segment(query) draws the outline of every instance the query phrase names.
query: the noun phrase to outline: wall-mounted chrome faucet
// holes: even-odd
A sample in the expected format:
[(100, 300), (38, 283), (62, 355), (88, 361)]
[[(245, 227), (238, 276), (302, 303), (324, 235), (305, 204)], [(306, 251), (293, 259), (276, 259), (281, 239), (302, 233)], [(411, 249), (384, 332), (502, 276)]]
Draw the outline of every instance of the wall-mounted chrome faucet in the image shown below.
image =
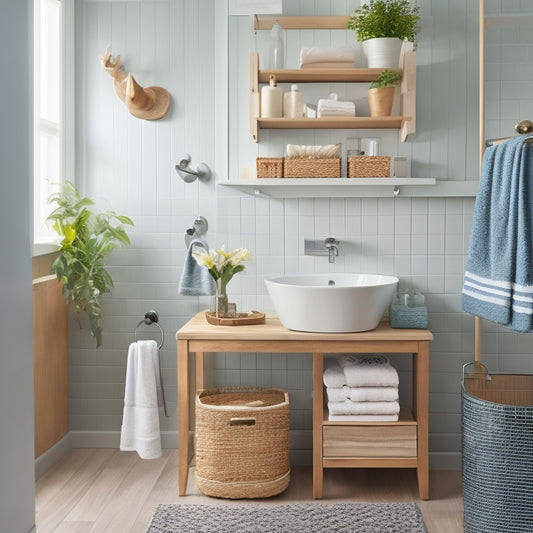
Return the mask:
[(335, 256), (338, 256), (339, 251), (338, 250), (339, 241), (332, 237), (329, 237), (325, 239), (324, 243), (328, 251), (329, 259), (329, 263), (334, 263), (335, 259)]
[(316, 240), (304, 239), (304, 255), (329, 256), (329, 263), (334, 263), (336, 257), (339, 253), (338, 245), (339, 247), (340, 242), (333, 237), (329, 237), (323, 240)]
[(204, 163), (200, 163), (197, 168), (197, 170), (192, 169), (190, 166), (191, 157), (190, 154), (185, 153), (180, 156), (179, 163), (175, 165), (175, 170), (185, 182), (189, 183), (194, 182), (197, 178), (205, 181), (209, 180), (211, 176), (211, 171), (209, 167)]

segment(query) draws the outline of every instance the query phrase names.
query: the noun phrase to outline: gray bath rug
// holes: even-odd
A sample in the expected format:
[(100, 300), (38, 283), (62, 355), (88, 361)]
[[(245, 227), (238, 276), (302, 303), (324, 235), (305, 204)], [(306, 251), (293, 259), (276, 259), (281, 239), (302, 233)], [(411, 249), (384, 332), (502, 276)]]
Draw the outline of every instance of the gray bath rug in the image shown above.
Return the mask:
[(420, 511), (416, 503), (331, 503), (260, 504), (250, 503), (241, 505), (161, 504), (157, 508), (146, 533), (310, 533), (428, 533)]

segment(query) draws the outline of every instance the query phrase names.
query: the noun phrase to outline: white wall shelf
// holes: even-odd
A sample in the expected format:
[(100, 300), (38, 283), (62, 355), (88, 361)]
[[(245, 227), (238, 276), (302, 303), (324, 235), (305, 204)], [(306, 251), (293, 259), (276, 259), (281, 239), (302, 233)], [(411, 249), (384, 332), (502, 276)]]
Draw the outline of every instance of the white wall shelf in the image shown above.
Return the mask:
[(399, 197), (476, 197), (479, 184), (478, 179), (468, 180), (438, 180), (434, 178), (286, 178), (274, 179), (262, 178), (258, 179), (230, 180), (217, 183), (221, 186), (237, 190), (256, 197), (275, 198), (314, 198), (327, 197), (331, 198), (366, 197), (386, 197), (395, 196), (394, 191), (395, 187), (399, 187)]
[(327, 197), (331, 198), (348, 197), (384, 197), (395, 196), (394, 191), (395, 187), (399, 188), (399, 197), (475, 197), (477, 193), (479, 180), (437, 180), (433, 178), (288, 178), (274, 179), (263, 178), (259, 179), (228, 180), (217, 184), (221, 186), (237, 190), (256, 197), (275, 198), (312, 198)]

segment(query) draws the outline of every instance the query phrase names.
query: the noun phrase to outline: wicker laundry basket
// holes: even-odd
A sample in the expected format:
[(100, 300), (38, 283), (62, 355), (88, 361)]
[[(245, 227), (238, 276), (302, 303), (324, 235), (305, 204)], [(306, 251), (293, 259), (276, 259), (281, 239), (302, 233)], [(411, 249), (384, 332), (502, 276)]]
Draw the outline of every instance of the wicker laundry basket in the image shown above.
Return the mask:
[(485, 366), (477, 362), (463, 366), (462, 401), (463, 492), (464, 504), (464, 533), (531, 533), (533, 529), (533, 375), (489, 374)]
[(246, 498), (264, 498), (278, 494), (288, 487), (290, 479), (289, 452), (289, 400), (288, 393), (280, 389), (268, 388), (254, 388), (237, 387), (204, 390), (196, 395), (196, 466), (195, 477), (198, 488), (206, 495), (231, 499)]

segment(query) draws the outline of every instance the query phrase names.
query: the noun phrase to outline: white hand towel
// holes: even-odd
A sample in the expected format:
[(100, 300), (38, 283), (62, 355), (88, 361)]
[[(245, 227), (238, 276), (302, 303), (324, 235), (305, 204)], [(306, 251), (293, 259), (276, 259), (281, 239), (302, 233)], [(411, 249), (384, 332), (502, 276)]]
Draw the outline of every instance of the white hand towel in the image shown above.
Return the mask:
[(398, 387), (345, 387), (349, 390), (348, 397), (351, 401), (358, 402), (384, 402), (388, 401), (390, 402), (399, 401)]
[(339, 358), (340, 365), (343, 369), (346, 384), (351, 387), (397, 387), (399, 383), (399, 379), (398, 374), (395, 368), (391, 366), (389, 359), (383, 355), (377, 354), (375, 355), (365, 355), (361, 356), (351, 355)]
[(317, 107), (317, 117), (334, 116), (355, 116), (356, 112), (355, 106), (354, 102), (348, 101), (342, 101), (331, 99), (319, 99)]
[(300, 66), (310, 63), (319, 62), (350, 62), (353, 66), (355, 59), (355, 48), (347, 47), (302, 47), (300, 53)]
[(339, 364), (336, 358), (324, 358), (324, 365), (323, 382), (326, 387), (339, 388), (345, 385), (345, 378), (343, 370)]
[(331, 415), (382, 415), (387, 415), (398, 414), (400, 410), (399, 402), (353, 402), (347, 399), (343, 402), (328, 402), (328, 410)]
[(159, 407), (162, 398), (159, 368), (159, 358), (157, 342), (153, 340), (143, 340), (131, 343), (128, 353), (123, 418), (121, 432), (120, 449), (124, 451), (136, 451), (142, 459), (153, 459), (161, 456), (161, 448), (159, 414)]
[(351, 422), (393, 422), (398, 421), (399, 417), (398, 415), (329, 415), (328, 420), (332, 421)]
[(326, 393), (328, 402), (343, 402), (349, 398), (350, 388), (346, 386), (338, 388), (326, 387)]

